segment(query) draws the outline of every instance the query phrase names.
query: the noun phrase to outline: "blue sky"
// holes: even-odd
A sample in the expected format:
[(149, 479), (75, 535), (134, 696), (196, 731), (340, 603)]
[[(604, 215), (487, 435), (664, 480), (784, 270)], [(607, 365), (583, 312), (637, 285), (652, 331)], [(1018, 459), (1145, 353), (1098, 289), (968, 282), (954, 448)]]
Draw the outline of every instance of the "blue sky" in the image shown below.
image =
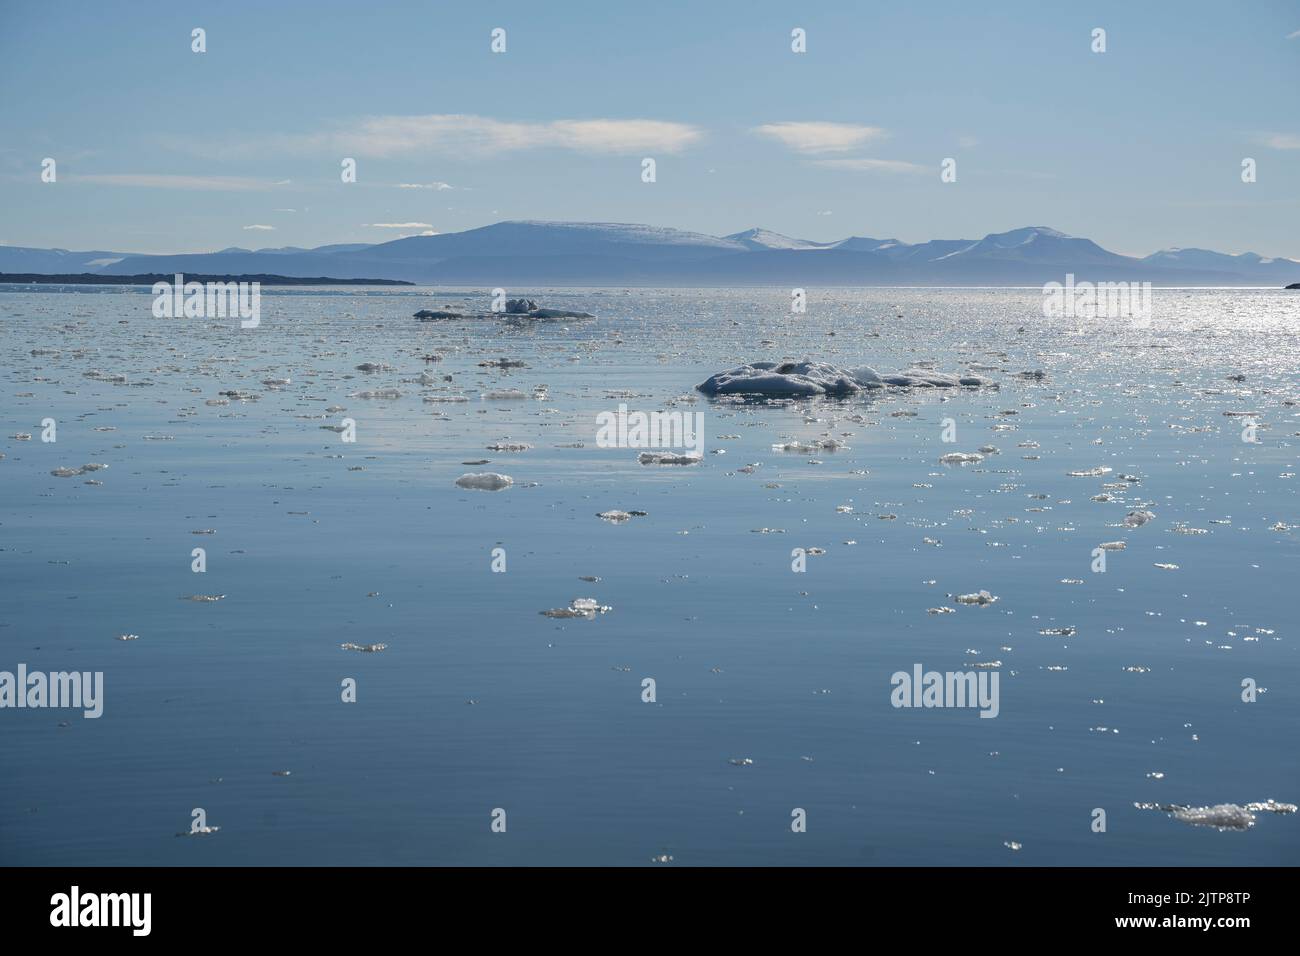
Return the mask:
[[(723, 235), (757, 225), (816, 241), (855, 235), (900, 239), (971, 238), (1024, 225), (1047, 225), (1131, 255), (1183, 245), (1300, 258), (1300, 2), (1063, 3), (696, 2), (346, 3), (35, 2), (0, 0), (0, 244), (142, 252), (382, 241), (429, 230), (447, 232), (519, 218), (643, 222)], [(938, 168), (945, 157), (957, 159), (957, 182), (941, 183)], [(340, 182), (340, 160), (357, 159), (358, 182)], [(57, 183), (39, 180), (44, 157), (57, 160)], [(807, 53), (791, 53), (790, 32), (807, 30)], [(656, 158), (657, 182), (641, 182), (642, 158)], [(207, 53), (190, 52), (194, 27), (206, 29)], [(1240, 181), (1245, 156), (1257, 160), (1258, 182)], [(492, 54), (490, 32), (505, 28), (507, 52)], [(1107, 52), (1090, 51), (1095, 27), (1106, 29)]]

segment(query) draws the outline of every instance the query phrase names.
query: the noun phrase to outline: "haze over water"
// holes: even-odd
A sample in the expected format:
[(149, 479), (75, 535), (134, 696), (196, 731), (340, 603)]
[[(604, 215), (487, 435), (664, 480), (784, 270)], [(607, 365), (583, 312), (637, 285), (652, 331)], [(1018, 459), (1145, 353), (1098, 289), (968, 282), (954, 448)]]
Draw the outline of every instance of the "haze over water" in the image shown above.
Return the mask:
[[(1, 289), (0, 669), (104, 671), (104, 716), (30, 709), (0, 712), (0, 862), (34, 864), (629, 864), (882, 864), (1286, 864), (1298, 859), (1300, 820), (1266, 812), (1244, 832), (1190, 826), (1134, 802), (1203, 806), (1296, 798), (1300, 789), (1294, 584), (1300, 564), (1296, 463), (1300, 298), (1284, 291), (1156, 289), (1150, 329), (1124, 321), (1045, 320), (1040, 290), (811, 289), (807, 314), (791, 316), (788, 290), (512, 290), (548, 306), (593, 312), (598, 319), (516, 326), (498, 320), (416, 323), (411, 313), (448, 304), (486, 310), (489, 290), (264, 290), (258, 329), (219, 319), (153, 319), (148, 289)], [(981, 374), (1000, 388), (903, 390), (839, 401), (751, 404), (709, 401), (693, 386), (745, 361), (789, 359)], [(705, 456), (696, 466), (644, 466), (634, 450), (596, 447), (596, 415), (618, 408), (704, 412)], [(914, 666), (953, 672), (1000, 660), (999, 717), (964, 709), (894, 709), (889, 677)], [(459, 475), (490, 470), (515, 479), (499, 493), (457, 488)], [(592, 619), (544, 617), (578, 597), (612, 608)], [(218, 833), (180, 840), (198, 806)], [(830, 436), (848, 447), (814, 452), (773, 450)], [(1090, 569), (1098, 544), (1123, 540), (1102, 574)], [(940, 465), (941, 455), (998, 448), (970, 465)], [(986, 590), (999, 599), (988, 606), (957, 605), (951, 597)], [(355, 419), (355, 444), (321, 427)], [(791, 549), (825, 549), (793, 574)], [(89, 462), (109, 468), (67, 478), (50, 473)], [(647, 513), (616, 524), (596, 516), (612, 509)], [(807, 833), (790, 832), (791, 808), (807, 810)], [(489, 831), (493, 808), (508, 811), (508, 833)], [(357, 703), (340, 702), (340, 681), (357, 680)], [(207, 549), (207, 573), (191, 572), (192, 548)], [(1090, 831), (1093, 808), (1107, 810), (1107, 833)], [(1258, 702), (1242, 703), (1242, 679), (1258, 682)], [(40, 442), (45, 417), (58, 421), (57, 442)], [(492, 549), (506, 549), (507, 572), (491, 572)], [(657, 702), (641, 701), (644, 677), (656, 680)], [(1125, 528), (1125, 515), (1146, 509), (1154, 519)], [(505, 356), (524, 368), (480, 367)]]

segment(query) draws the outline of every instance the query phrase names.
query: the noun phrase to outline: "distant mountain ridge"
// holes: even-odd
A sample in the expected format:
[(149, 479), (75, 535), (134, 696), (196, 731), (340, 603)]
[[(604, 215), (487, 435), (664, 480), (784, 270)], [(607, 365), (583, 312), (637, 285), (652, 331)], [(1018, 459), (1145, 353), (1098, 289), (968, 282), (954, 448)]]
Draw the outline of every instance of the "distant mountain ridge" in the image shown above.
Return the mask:
[(1155, 285), (1234, 285), (1278, 287), (1300, 280), (1300, 261), (1197, 249), (1165, 249), (1139, 259), (1110, 252), (1089, 239), (1071, 236), (1045, 226), (1027, 226), (974, 239), (938, 239), (916, 244), (857, 236), (822, 243), (785, 236), (759, 227), (721, 237), (671, 228), (634, 224), (514, 220), (454, 233), (406, 237), (378, 244), (342, 243), (313, 248), (229, 249), (211, 253), (159, 255), (0, 246), (0, 272), (58, 274), (90, 272), (110, 276), (148, 273), (273, 274), (285, 276), (394, 279), (426, 284), (514, 286), (525, 285), (1018, 285), (1062, 281), (1070, 273), (1079, 281), (1148, 281)]

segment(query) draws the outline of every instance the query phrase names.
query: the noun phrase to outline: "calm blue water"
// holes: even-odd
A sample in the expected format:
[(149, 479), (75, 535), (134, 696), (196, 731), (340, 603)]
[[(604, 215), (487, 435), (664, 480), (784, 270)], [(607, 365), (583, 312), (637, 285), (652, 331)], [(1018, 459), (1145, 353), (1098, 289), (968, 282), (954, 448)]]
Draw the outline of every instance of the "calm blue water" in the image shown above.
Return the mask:
[[(807, 315), (791, 315), (785, 290), (529, 290), (541, 304), (596, 312), (598, 320), (514, 328), (494, 321), (414, 323), (413, 311), (455, 302), (486, 309), (487, 290), (264, 290), (261, 327), (242, 331), (226, 320), (152, 318), (148, 290), (0, 290), (0, 669), (103, 671), (104, 716), (92, 721), (71, 710), (0, 709), (0, 864), (647, 864), (659, 854), (689, 864), (1282, 864), (1300, 861), (1300, 818), (1263, 812), (1245, 833), (1192, 827), (1134, 802), (1205, 805), (1300, 798), (1297, 626), (1300, 295), (1277, 291), (1156, 290), (1153, 327), (1043, 319), (1038, 290), (840, 290), (812, 293)], [(941, 371), (983, 370), (1001, 389), (895, 392), (874, 399), (749, 406), (710, 402), (692, 391), (706, 376), (747, 360), (809, 358), (894, 371), (925, 360)], [(707, 454), (698, 466), (641, 466), (636, 450), (596, 448), (596, 415), (618, 406), (703, 411)], [(1000, 660), (1000, 714), (890, 706), (890, 674), (919, 664), (942, 672)], [(504, 492), (461, 490), (454, 479), (484, 470), (514, 477)], [(541, 616), (584, 596), (613, 609), (591, 620)], [(833, 435), (849, 447), (813, 453), (772, 451), (772, 444)], [(939, 465), (941, 454), (999, 448), (976, 465)], [(988, 607), (958, 606), (949, 596), (986, 589), (1000, 599)], [(1102, 575), (1089, 570), (1097, 544), (1121, 540)], [(198, 806), (218, 833), (182, 839)], [(1258, 444), (1242, 442), (1243, 411), (1258, 411)], [(616, 526), (595, 516), (611, 508), (648, 513)], [(355, 419), (355, 444), (320, 427)], [(50, 471), (93, 462), (109, 468), (70, 478)], [(792, 548), (825, 548), (793, 574)], [(207, 548), (207, 573), (190, 571), (193, 547)], [(1121, 524), (1137, 508), (1157, 516), (1142, 528)], [(791, 833), (791, 809), (807, 810), (807, 833)], [(231, 388), (258, 400), (207, 405)], [(478, 365), (503, 356), (527, 364), (507, 371)], [(1107, 810), (1107, 833), (1090, 832), (1093, 808)], [(492, 809), (506, 809), (507, 833), (490, 832)], [(523, 390), (524, 400), (483, 399), (502, 387)], [(40, 441), (43, 418), (57, 419), (57, 442)], [(345, 642), (389, 645), (377, 654), (340, 649)], [(1241, 702), (1244, 677), (1262, 688), (1256, 703)], [(657, 702), (641, 702), (642, 678), (657, 681)], [(531, 444), (522, 453), (485, 450), (499, 441)], [(357, 703), (340, 701), (346, 677), (357, 680)], [(507, 572), (490, 571), (496, 547), (506, 549)], [(396, 387), (398, 400), (349, 397)]]

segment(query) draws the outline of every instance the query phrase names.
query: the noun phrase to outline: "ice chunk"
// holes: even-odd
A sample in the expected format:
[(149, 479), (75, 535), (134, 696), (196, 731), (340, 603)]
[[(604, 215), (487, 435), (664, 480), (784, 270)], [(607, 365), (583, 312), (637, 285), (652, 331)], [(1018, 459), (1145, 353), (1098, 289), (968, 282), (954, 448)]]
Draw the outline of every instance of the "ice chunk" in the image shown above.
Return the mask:
[(483, 473), (468, 473), (461, 476), (455, 482), (459, 487), (476, 490), (495, 491), (502, 490), (509, 487), (513, 484), (513, 480), (510, 476), (489, 472)]
[(991, 384), (977, 376), (956, 376), (924, 370), (911, 370), (905, 373), (883, 375), (868, 365), (847, 369), (822, 362), (803, 361), (782, 363), (757, 362), (744, 365), (716, 374), (697, 386), (697, 390), (709, 395), (737, 394), (776, 398), (794, 398), (820, 396), (844, 397), (869, 389), (880, 389), (887, 385), (897, 386), (954, 387), (961, 385), (977, 386)]
[(697, 453), (653, 452), (642, 452), (638, 457), (638, 461), (644, 465), (689, 465), (699, 463), (703, 456)]
[(985, 606), (996, 602), (999, 598), (991, 594), (986, 590), (980, 590), (980, 591), (968, 594), (961, 595), (957, 595), (953, 598), (957, 603), (971, 605)]

